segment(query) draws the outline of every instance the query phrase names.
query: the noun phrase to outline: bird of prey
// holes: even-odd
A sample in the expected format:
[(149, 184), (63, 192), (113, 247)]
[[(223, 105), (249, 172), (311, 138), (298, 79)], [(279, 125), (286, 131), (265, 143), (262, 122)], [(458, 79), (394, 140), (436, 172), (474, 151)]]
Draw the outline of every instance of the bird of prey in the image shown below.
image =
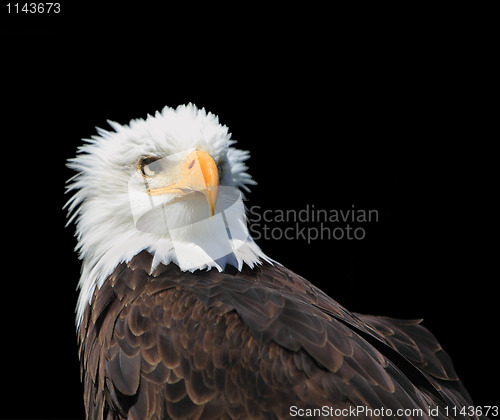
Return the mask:
[[(242, 196), (254, 182), (245, 163), (250, 154), (235, 147), (227, 128), (213, 114), (190, 104), (173, 108), (167, 107), (148, 118), (132, 120), (127, 126), (110, 121), (111, 131), (98, 129), (98, 134), (86, 140), (68, 166), (77, 172), (69, 181), (66, 192), (73, 193), (67, 204), (69, 221), (76, 224), (77, 249), (82, 263), (77, 310), (77, 330), (86, 415), (89, 420), (209, 419), (382, 418), (478, 418), (468, 410), (473, 404), (443, 348), (419, 320), (402, 320), (350, 312), (307, 280), (265, 255), (249, 234)], [(331, 277), (326, 266), (320, 282)]]

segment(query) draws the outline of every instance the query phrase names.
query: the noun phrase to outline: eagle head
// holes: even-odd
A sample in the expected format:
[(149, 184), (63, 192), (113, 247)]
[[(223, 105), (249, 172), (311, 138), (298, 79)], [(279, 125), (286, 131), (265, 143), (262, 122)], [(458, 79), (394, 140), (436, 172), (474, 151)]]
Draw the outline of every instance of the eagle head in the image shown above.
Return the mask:
[(176, 264), (184, 271), (215, 268), (221, 271), (229, 264), (240, 270), (245, 263), (252, 267), (263, 259), (269, 261), (249, 235), (242, 196), (254, 182), (248, 173), (245, 163), (249, 156), (248, 152), (231, 147), (234, 143), (226, 126), (220, 124), (217, 116), (191, 104), (172, 108), (168, 107), (145, 119), (134, 119), (127, 126), (108, 121), (113, 131), (100, 129), (78, 149), (77, 156), (69, 160), (67, 166), (77, 172), (68, 182), (67, 191), (73, 194), (66, 204), (70, 222), (75, 221), (78, 253), (83, 262), (80, 284), (81, 291), (77, 317), (81, 319), (83, 307), (91, 297), (95, 287), (100, 287), (106, 278), (119, 263), (128, 261), (144, 249), (153, 255), (151, 274), (159, 264)]

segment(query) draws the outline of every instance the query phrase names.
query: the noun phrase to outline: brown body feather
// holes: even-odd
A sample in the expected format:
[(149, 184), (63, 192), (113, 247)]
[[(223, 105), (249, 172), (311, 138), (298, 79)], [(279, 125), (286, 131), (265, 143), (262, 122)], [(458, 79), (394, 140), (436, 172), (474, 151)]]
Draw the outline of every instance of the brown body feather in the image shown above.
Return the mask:
[(152, 256), (144, 250), (127, 264), (119, 264), (100, 289), (96, 289), (79, 330), (80, 353), (85, 406), (88, 419), (215, 419), (292, 419), (291, 405), (303, 409), (364, 407), (375, 409), (422, 409), (422, 418), (428, 418), (428, 407), (471, 406), (472, 402), (456, 375), (450, 360), (431, 333), (415, 321), (405, 321), (350, 313), (306, 280), (285, 268), (266, 264), (252, 269), (245, 266), (241, 272), (230, 267), (224, 272), (212, 271), (181, 272), (176, 265), (160, 266), (150, 275)]

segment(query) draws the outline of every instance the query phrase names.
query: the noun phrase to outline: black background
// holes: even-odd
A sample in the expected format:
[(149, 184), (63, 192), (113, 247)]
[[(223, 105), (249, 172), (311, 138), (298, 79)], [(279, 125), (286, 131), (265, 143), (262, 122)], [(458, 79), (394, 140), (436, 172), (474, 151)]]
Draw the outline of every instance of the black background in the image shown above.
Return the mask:
[[(304, 209), (307, 204), (318, 209), (377, 209), (379, 222), (366, 224), (366, 238), (360, 241), (320, 240), (314, 242), (278, 240), (257, 241), (266, 254), (315, 283), (351, 311), (406, 318), (424, 318), (424, 323), (436, 336), (453, 359), (457, 371), (477, 405), (498, 404), (497, 325), (498, 195), (498, 129), (489, 130), (497, 117), (498, 85), (487, 41), (490, 34), (470, 30), (465, 26), (426, 37), (420, 25), (404, 34), (377, 28), (360, 35), (355, 31), (298, 31), (294, 24), (275, 31), (267, 20), (265, 37), (256, 22), (245, 30), (233, 25), (223, 37), (210, 31), (188, 38), (188, 32), (171, 29), (152, 33), (124, 25), (115, 31), (91, 19), (77, 29), (73, 28), (74, 10), (55, 23), (12, 27), (3, 34), (2, 151), (4, 219), (1, 298), (2, 372), (5, 386), (1, 418), (84, 418), (74, 320), (80, 264), (74, 252), (74, 226), (66, 227), (64, 183), (72, 174), (65, 166), (66, 159), (74, 156), (81, 139), (95, 134), (95, 126), (107, 128), (107, 118), (124, 124), (168, 106), (192, 102), (218, 115), (222, 124), (226, 124), (241, 149), (250, 150), (249, 171), (258, 183), (247, 196), (247, 205), (268, 209)], [(232, 43), (233, 34), (244, 35)]]

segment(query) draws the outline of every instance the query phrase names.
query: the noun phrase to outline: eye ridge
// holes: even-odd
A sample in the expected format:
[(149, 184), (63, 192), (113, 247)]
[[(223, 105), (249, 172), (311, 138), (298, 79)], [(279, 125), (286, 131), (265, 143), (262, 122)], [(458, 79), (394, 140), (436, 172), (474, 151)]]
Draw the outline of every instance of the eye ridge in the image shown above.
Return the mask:
[(161, 168), (157, 168), (155, 171), (155, 165), (151, 165), (155, 162), (161, 158), (149, 156), (144, 156), (146, 157), (142, 158), (139, 164), (139, 168), (141, 172), (141, 174), (145, 177), (150, 177), (155, 175), (159, 172)]

